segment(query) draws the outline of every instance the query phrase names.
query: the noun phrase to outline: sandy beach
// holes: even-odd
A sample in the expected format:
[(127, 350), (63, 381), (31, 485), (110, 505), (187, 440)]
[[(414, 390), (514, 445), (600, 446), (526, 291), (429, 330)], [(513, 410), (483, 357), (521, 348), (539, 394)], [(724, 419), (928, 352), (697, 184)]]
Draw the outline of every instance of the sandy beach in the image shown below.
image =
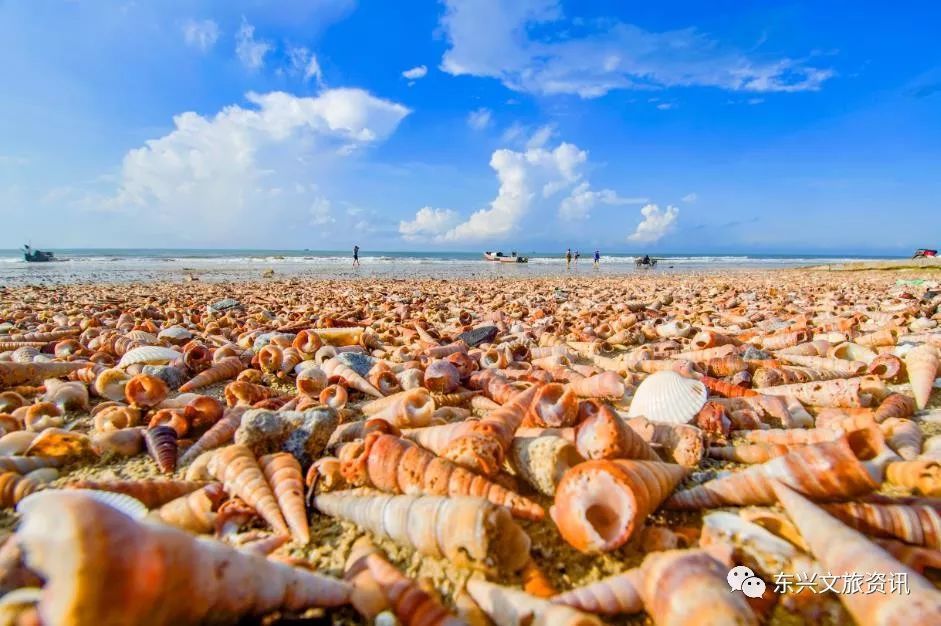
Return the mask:
[[(775, 593), (776, 577), (816, 563), (823, 570), (853, 569), (840, 558), (863, 550), (870, 569), (905, 572), (924, 616), (938, 614), (941, 547), (927, 527), (916, 531), (873, 522), (879, 505), (936, 511), (941, 489), (941, 398), (937, 383), (941, 293), (932, 275), (860, 272), (744, 271), (526, 278), (323, 280), (285, 279), (0, 287), (0, 461), (17, 488), (4, 490), (2, 525), (7, 537), (23, 525), (13, 506), (30, 492), (52, 493), (81, 485), (151, 498), (158, 480), (203, 480), (174, 492), (188, 503), (187, 515), (169, 514), (166, 496), (149, 501), (150, 521), (122, 521), (142, 535), (170, 524), (244, 550), (256, 546), (273, 561), (352, 583), (355, 607), (301, 610), (243, 609), (265, 623), (293, 623), (294, 615), (320, 616), (328, 623), (369, 623), (366, 616), (406, 610), (363, 582), (376, 571), (348, 561), (364, 536), (424, 603), (478, 624), (479, 610), (463, 590), (469, 581), (490, 581), (499, 602), (545, 616), (564, 606), (585, 623), (660, 623), (670, 611), (658, 602), (684, 607), (717, 590), (723, 593), (699, 608), (719, 620), (738, 615), (743, 623), (840, 623), (859, 613), (858, 594)], [(430, 540), (381, 532), (388, 521), (351, 518), (345, 507), (383, 494), (469, 503), (522, 538), (512, 546), (499, 544), (488, 527), (428, 530), (462, 537), (461, 558), (427, 548)], [(253, 467), (284, 450), (295, 462), (293, 493), (302, 499), (303, 542), (293, 524), (283, 546), (264, 545), (279, 532), (252, 491), (230, 474), (225, 458), (242, 450)], [(18, 538), (21, 554), (39, 554), (50, 541), (104, 578), (115, 572), (108, 560), (147, 558), (142, 554), (109, 552), (108, 542), (77, 546), (68, 523), (46, 535)], [(133, 604), (140, 590), (117, 578), (83, 586), (85, 597), (42, 600), (41, 611), (112, 594)], [(729, 592), (724, 571), (745, 564), (768, 588), (760, 599)], [(81, 575), (72, 559), (37, 559), (31, 565), (46, 581)], [(20, 558), (4, 561), (4, 592), (34, 579)], [(658, 578), (657, 557), (697, 576), (667, 584)], [(74, 497), (40, 499), (32, 510), (70, 514)], [(289, 418), (305, 440), (296, 449), (270, 425)], [(835, 522), (825, 530), (795, 512), (801, 507)], [(782, 508), (771, 486), (773, 477), (793, 490)], [(282, 511), (288, 511), (279, 476), (267, 476)], [(829, 479), (815, 483), (800, 469), (810, 463)], [(444, 487), (430, 480), (432, 458), (448, 481)], [(747, 472), (751, 479), (726, 491), (720, 483)], [(821, 501), (857, 503), (863, 509), (823, 508)], [(905, 597), (886, 593), (872, 602), (891, 606)], [(587, 587), (629, 571), (612, 588)], [(28, 601), (12, 610), (22, 616), (36, 608)], [(223, 436), (204, 438), (229, 421)]]

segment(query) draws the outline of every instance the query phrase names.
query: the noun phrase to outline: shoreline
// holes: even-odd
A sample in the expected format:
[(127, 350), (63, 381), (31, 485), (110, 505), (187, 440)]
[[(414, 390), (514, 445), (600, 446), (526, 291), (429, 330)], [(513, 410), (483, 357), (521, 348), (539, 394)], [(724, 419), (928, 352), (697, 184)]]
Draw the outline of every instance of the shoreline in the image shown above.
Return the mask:
[(861, 261), (848, 263), (824, 264), (802, 267), (803, 270), (822, 271), (906, 271), (910, 270), (915, 271), (923, 270), (934, 271), (941, 271), (941, 258), (933, 257), (933, 258)]

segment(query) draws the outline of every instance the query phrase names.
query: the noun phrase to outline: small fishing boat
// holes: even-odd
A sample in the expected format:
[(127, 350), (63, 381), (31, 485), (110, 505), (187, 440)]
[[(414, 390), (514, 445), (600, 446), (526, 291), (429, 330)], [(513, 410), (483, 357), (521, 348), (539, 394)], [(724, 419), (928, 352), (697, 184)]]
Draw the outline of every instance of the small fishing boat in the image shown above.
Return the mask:
[(912, 258), (928, 258), (937, 257), (938, 251), (934, 249), (917, 249), (915, 253)]
[(499, 251), (493, 252), (487, 251), (483, 253), (486, 260), (491, 261), (507, 263), (528, 263), (528, 257), (518, 256), (515, 251), (508, 256)]
[(32, 249), (27, 244), (23, 250), (25, 262), (46, 262), (57, 261), (53, 252), (34, 249)]

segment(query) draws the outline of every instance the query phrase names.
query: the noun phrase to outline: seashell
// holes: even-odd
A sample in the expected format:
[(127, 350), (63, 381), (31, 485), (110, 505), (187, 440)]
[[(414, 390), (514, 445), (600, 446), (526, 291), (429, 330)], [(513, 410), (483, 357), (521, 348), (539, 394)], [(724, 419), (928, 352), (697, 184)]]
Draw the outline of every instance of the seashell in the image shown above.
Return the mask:
[(590, 613), (608, 615), (637, 613), (645, 610), (639, 591), (642, 582), (640, 568), (635, 568), (603, 579), (594, 583), (559, 594), (550, 600), (554, 603), (565, 605)]
[(888, 444), (902, 459), (910, 461), (916, 459), (921, 452), (923, 437), (920, 427), (911, 420), (892, 417), (883, 421), (880, 426)]
[(60, 457), (22, 456), (4, 456), (0, 458), (0, 470), (16, 472), (21, 474), (25, 474), (40, 468), (53, 467), (59, 467), (65, 464), (65, 460)]
[(0, 388), (9, 388), (21, 385), (33, 385), (42, 383), (46, 379), (58, 378), (84, 368), (87, 364), (80, 362), (32, 362), (28, 363), (0, 362)]
[(867, 364), (861, 361), (852, 361), (835, 358), (827, 358), (815, 356), (795, 355), (779, 355), (781, 360), (791, 364), (833, 372), (841, 376), (849, 377), (858, 376), (866, 372), (867, 368)]
[(373, 418), (368, 418), (364, 420), (345, 423), (340, 425), (334, 430), (329, 439), (326, 448), (331, 451), (335, 450), (340, 444), (354, 441), (357, 439), (363, 439), (372, 432), (380, 432), (389, 434), (400, 435), (399, 430), (384, 420)]
[(369, 417), (376, 419), (382, 419), (395, 426), (401, 428), (423, 427), (429, 425), (435, 408), (435, 403), (427, 389), (421, 387), (399, 392), (390, 396), (369, 402), (361, 407), (362, 412)]
[(212, 483), (202, 488), (181, 496), (163, 505), (152, 513), (152, 517), (162, 522), (196, 534), (206, 534), (213, 531), (215, 520), (214, 512), (226, 497), (222, 485), (218, 483)]
[(748, 431), (737, 431), (732, 434), (743, 436), (748, 442), (793, 446), (812, 444), (835, 440), (841, 436), (841, 431), (837, 429), (820, 428), (812, 429), (775, 429)]
[(207, 426), (211, 426), (218, 422), (224, 415), (224, 409), (220, 402), (214, 398), (207, 396), (196, 396), (187, 402), (183, 409), (184, 416), (194, 428), (202, 428)]
[(169, 426), (159, 425), (143, 430), (143, 437), (147, 451), (156, 462), (161, 472), (166, 473), (172, 473), (176, 468), (178, 447), (177, 443), (178, 435), (176, 430)]
[(241, 422), (246, 407), (234, 407), (225, 410), (221, 419), (208, 430), (189, 448), (179, 457), (179, 465), (186, 465), (204, 452), (217, 448), (231, 441)]
[(149, 509), (157, 508), (177, 498), (192, 492), (205, 486), (206, 482), (163, 479), (149, 479), (147, 480), (106, 480), (102, 481), (84, 480), (73, 481), (66, 484), (66, 488), (101, 491), (125, 494), (141, 502)]
[(261, 517), (279, 534), (289, 535), (290, 531), (280, 510), (274, 494), (266, 481), (262, 470), (249, 448), (236, 444), (219, 450), (209, 462), (209, 472), (222, 482), (227, 493), (240, 498), (256, 510)]
[(897, 356), (890, 354), (880, 354), (870, 362), (867, 368), (867, 374), (876, 375), (881, 379), (891, 382), (901, 382), (903, 371), (903, 365), (901, 360)]
[(893, 558), (858, 532), (841, 523), (800, 495), (781, 483), (773, 482), (774, 493), (801, 532), (821, 566), (829, 572), (838, 576), (858, 571), (884, 573), (887, 579), (900, 573), (905, 573), (910, 594), (838, 594), (838, 598), (857, 622), (871, 624), (907, 623), (914, 624), (936, 622), (941, 615), (941, 593), (928, 581)]
[(125, 399), (124, 387), (131, 378), (125, 371), (115, 368), (111, 368), (104, 371), (96, 376), (93, 387), (96, 393), (101, 397), (114, 401), (123, 402)]
[(869, 364), (877, 357), (876, 353), (868, 347), (855, 343), (844, 342), (831, 347), (827, 352), (828, 358), (841, 359), (851, 361), (857, 361)]
[(259, 370), (268, 374), (275, 374), (280, 373), (284, 358), (282, 349), (278, 346), (269, 344), (261, 348), (257, 354)]
[(276, 393), (273, 389), (263, 386), (244, 381), (237, 380), (227, 384), (224, 389), (224, 395), (227, 407), (240, 406), (244, 406), (249, 407), (257, 403), (270, 398)]
[(632, 429), (607, 405), (600, 405), (596, 411), (584, 417), (578, 425), (575, 432), (575, 443), (579, 454), (587, 460), (612, 459), (618, 458), (659, 461), (659, 457), (645, 440)]
[(187, 329), (180, 326), (172, 326), (162, 329), (157, 335), (158, 339), (177, 345), (186, 343), (193, 337), (192, 333)]
[(787, 331), (758, 338), (760, 346), (763, 350), (770, 350), (775, 351), (809, 341), (811, 338), (807, 330), (798, 330), (794, 331)]
[(786, 455), (793, 449), (794, 445), (788, 445), (772, 443), (757, 443), (753, 444), (726, 446), (716, 446), (708, 448), (708, 457), (747, 464), (763, 463), (774, 458)]
[(44, 430), (34, 439), (24, 453), (26, 457), (34, 457), (57, 458), (70, 461), (84, 458), (95, 455), (87, 435), (55, 428), (49, 428)]
[(600, 626), (601, 622), (594, 616), (579, 611), (569, 606), (553, 603), (548, 600), (531, 595), (523, 591), (477, 579), (472, 579), (467, 581), (467, 590), (475, 602), (490, 618), (496, 626), (556, 625), (561, 626)]
[(490, 325), (486, 325), (463, 332), (456, 336), (454, 340), (463, 342), (468, 346), (473, 348), (485, 343), (492, 343), (499, 331), (496, 326)]
[(348, 395), (346, 389), (339, 385), (334, 384), (326, 387), (321, 391), (318, 397), (320, 404), (326, 405), (332, 409), (337, 410), (344, 408), (348, 402)]
[(530, 539), (514, 522), (508, 511), (480, 498), (401, 495), (359, 495), (354, 492), (346, 491), (318, 495), (314, 499), (314, 506), (325, 514), (350, 521), (374, 533), (425, 555), (447, 559), (459, 566), (468, 566), (493, 571), (519, 572), (529, 558)]
[(582, 463), (569, 470), (559, 484), (550, 513), (564, 539), (575, 548), (585, 553), (606, 552), (616, 549), (627, 542), (646, 517), (659, 507), (685, 476), (686, 470), (679, 465), (650, 461), (614, 460), (601, 460)]
[(645, 441), (660, 445), (666, 459), (688, 468), (698, 467), (704, 455), (704, 446), (702, 433), (698, 428), (683, 424), (672, 424), (652, 422), (643, 417), (636, 417), (627, 420), (627, 425)]
[(907, 418), (912, 416), (917, 408), (913, 399), (906, 395), (896, 393), (892, 393), (887, 396), (877, 408), (873, 415), (873, 420), (878, 423), (883, 422), (891, 418)]
[(858, 496), (879, 488), (886, 464), (898, 458), (886, 445), (878, 428), (871, 427), (846, 433), (835, 441), (797, 447), (788, 454), (724, 477), (715, 479), (689, 489), (675, 493), (665, 504), (665, 508), (682, 509), (712, 508), (725, 505), (773, 504), (775, 499), (771, 483), (778, 481), (794, 488), (814, 499), (827, 499)]
[(534, 520), (544, 519), (544, 512), (539, 505), (507, 489), (500, 485), (441, 458), (411, 442), (392, 435), (375, 432), (368, 435), (361, 443), (346, 444), (339, 453), (342, 475), (351, 486), (370, 486), (386, 492), (412, 495), (425, 494), (429, 495), (482, 497), (493, 503), (508, 508), (514, 516)]
[[(139, 522), (81, 493), (57, 492), (38, 500), (26, 510), (17, 538), (31, 566), (47, 581), (47, 588), (60, 590), (57, 594), (42, 594), (38, 610), (44, 624), (103, 624), (132, 623), (152, 626), (209, 622), (233, 623), (243, 616), (259, 616), (280, 609), (295, 612), (313, 606), (337, 606), (348, 602), (349, 589), (344, 583), (235, 549), (217, 541), (196, 538), (183, 531), (158, 523)], [(157, 580), (126, 575), (141, 568), (160, 573)], [(178, 597), (189, 597), (187, 602), (175, 602)], [(49, 519), (58, 521), (51, 529)]]
[(14, 472), (4, 471), (0, 473), (0, 508), (10, 508), (15, 506), (24, 498), (40, 488), (40, 483)]
[(673, 320), (655, 326), (654, 329), (657, 335), (662, 338), (688, 337), (692, 332), (692, 328), (689, 323), (679, 320)]
[(26, 401), (20, 394), (10, 391), (7, 391), (0, 393), (0, 413), (11, 412), (25, 405)]
[(930, 568), (936, 570), (941, 569), (941, 551), (933, 549), (914, 546), (890, 539), (877, 539), (873, 541), (900, 562), (923, 575), (925, 570)]
[(135, 426), (139, 423), (140, 415), (141, 410), (121, 405), (114, 405), (106, 408), (95, 414), (94, 419), (95, 430), (100, 433), (123, 429)]
[(314, 396), (316, 395), (329, 384), (326, 374), (318, 366), (312, 366), (304, 369), (297, 374), (296, 383), (298, 393)]
[(879, 537), (894, 537), (911, 544), (937, 549), (941, 548), (941, 512), (932, 506), (921, 505), (884, 504), (860, 502), (851, 502), (820, 505), (823, 509), (847, 525), (863, 533)]
[(927, 345), (922, 345), (910, 351), (904, 358), (916, 405), (919, 410), (923, 409), (927, 406), (938, 370), (939, 362), (937, 348)]
[(49, 379), (43, 382), (46, 392), (43, 397), (44, 401), (50, 402), (58, 407), (62, 411), (88, 409), (89, 405), (89, 398), (87, 389), (83, 383), (75, 381), (69, 382), (65, 382), (54, 379)]
[(346, 365), (336, 357), (325, 360), (321, 367), (327, 375), (329, 379), (341, 379), (346, 385), (373, 397), (383, 397), (380, 391), (373, 386), (362, 376)]
[(707, 391), (702, 382), (686, 378), (670, 371), (652, 373), (639, 385), (632, 400), (628, 415), (630, 417), (643, 416), (654, 422), (681, 424), (689, 423), (704, 405), (707, 397)]
[(301, 545), (307, 545), (310, 541), (310, 536), (303, 488), (304, 484), (299, 463), (293, 456), (287, 453), (282, 452), (263, 456), (258, 461), (266, 479), (274, 492), (276, 499), (295, 542)]
[(127, 457), (135, 456), (144, 450), (143, 428), (123, 428), (125, 429), (94, 433), (90, 439), (93, 450), (99, 455), (114, 454)]
[(14, 431), (6, 434), (0, 437), (0, 456), (9, 456), (22, 454), (39, 434), (29, 431)]
[(889, 483), (907, 488), (924, 495), (931, 496), (941, 496), (941, 462), (930, 460), (911, 460), (909, 461), (889, 463), (886, 467), (886, 479)]
[(145, 365), (165, 365), (181, 357), (181, 352), (164, 347), (152, 345), (147, 345), (131, 349), (122, 356), (116, 367), (120, 369), (124, 369), (132, 365), (138, 364)]
[(185, 393), (225, 380), (235, 378), (244, 367), (241, 361), (238, 357), (226, 357), (200, 373), (184, 384), (180, 386), (179, 391)]
[(900, 332), (894, 328), (888, 328), (864, 335), (860, 335), (855, 338), (855, 343), (872, 348), (884, 346), (895, 346)]
[(298, 332), (291, 345), (303, 355), (313, 355), (322, 347), (323, 343), (318, 334), (310, 330), (305, 329)]
[(559, 594), (547, 576), (532, 558), (530, 559), (524, 567), (521, 574), (523, 589), (527, 594), (542, 598), (548, 598)]
[(24, 407), (23, 425), (27, 431), (40, 432), (49, 428), (56, 428), (63, 425), (62, 412), (60, 408), (53, 404), (48, 402), (42, 402)]
[(347, 366), (361, 376), (365, 378), (376, 364), (376, 359), (366, 354), (359, 352), (350, 351), (348, 352), (338, 352), (336, 356), (337, 360)]
[(147, 408), (151, 408), (158, 405), (167, 397), (169, 390), (165, 382), (161, 379), (157, 377), (145, 374), (139, 374), (128, 380), (124, 387), (124, 392), (126, 400), (132, 407)]
[(578, 411), (578, 401), (575, 393), (570, 386), (566, 386), (556, 383), (550, 383), (540, 387), (531, 405), (527, 423), (542, 427), (561, 427), (573, 425), (577, 421)]

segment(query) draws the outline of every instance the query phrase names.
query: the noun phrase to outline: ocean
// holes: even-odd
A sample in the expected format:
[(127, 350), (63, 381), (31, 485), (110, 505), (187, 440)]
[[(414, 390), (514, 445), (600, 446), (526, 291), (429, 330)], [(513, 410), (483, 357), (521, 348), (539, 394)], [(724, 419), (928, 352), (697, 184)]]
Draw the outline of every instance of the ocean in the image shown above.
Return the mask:
[[(361, 267), (353, 269), (350, 251), (317, 251), (237, 249), (63, 249), (54, 251), (60, 261), (48, 263), (26, 263), (19, 250), (0, 250), (0, 284), (126, 282), (181, 279), (188, 274), (205, 281), (241, 280), (261, 277), (266, 270), (273, 270), (276, 277), (296, 276), (313, 278), (396, 277), (434, 277), (447, 278), (513, 276), (517, 277), (563, 275), (566, 271), (563, 255), (558, 253), (520, 253), (530, 257), (527, 264), (494, 263), (486, 261), (479, 252), (396, 252), (360, 250)], [(768, 255), (711, 255), (679, 253), (653, 255), (659, 260), (655, 271), (680, 272), (703, 272), (737, 269), (785, 268), (888, 258), (883, 256)], [(608, 275), (634, 273), (634, 254), (602, 254), (600, 269), (593, 268), (591, 252), (587, 252), (568, 272), (595, 272)]]

